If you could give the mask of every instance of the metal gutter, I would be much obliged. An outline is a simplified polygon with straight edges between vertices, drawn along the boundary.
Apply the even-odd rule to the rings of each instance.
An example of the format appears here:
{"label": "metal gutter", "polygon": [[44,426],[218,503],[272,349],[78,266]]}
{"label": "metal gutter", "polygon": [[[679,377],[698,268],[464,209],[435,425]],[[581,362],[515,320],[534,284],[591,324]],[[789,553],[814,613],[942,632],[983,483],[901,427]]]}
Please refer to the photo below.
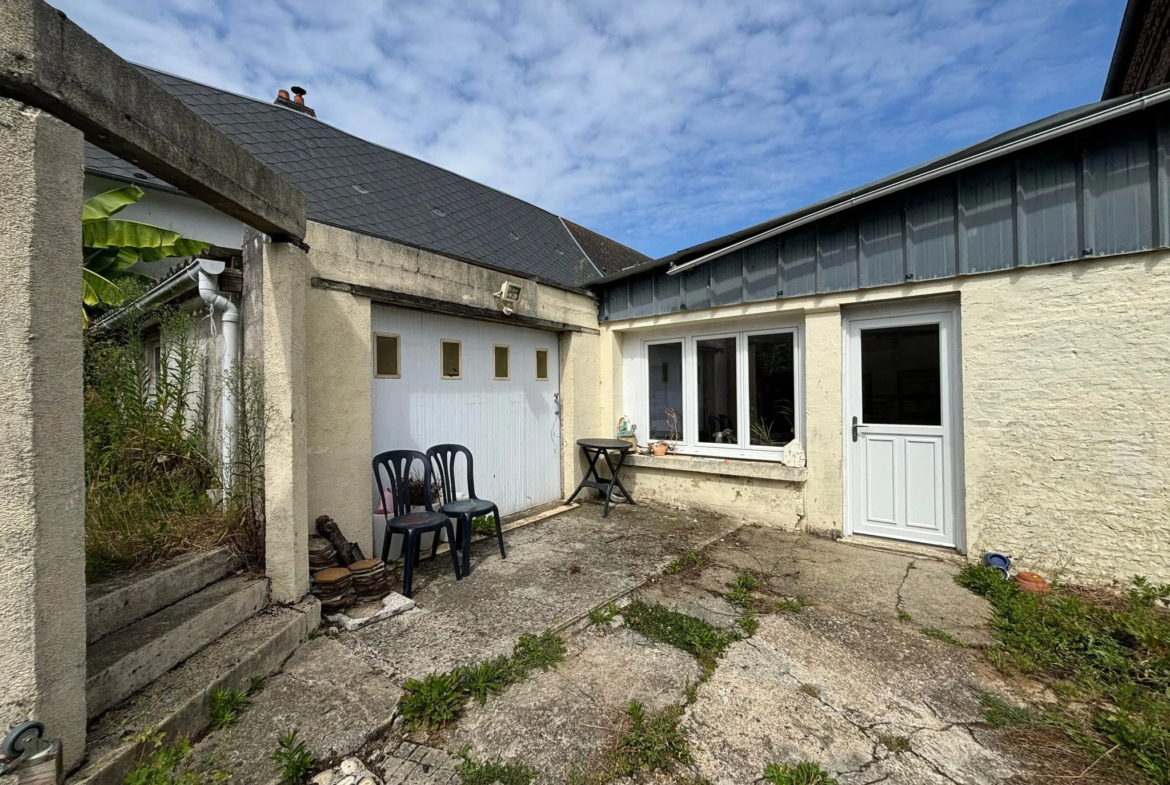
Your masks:
{"label": "metal gutter", "polygon": [[667,275],[674,275],[757,242],[810,223],[828,215],[850,208],[975,165],[1035,145],[1053,138],[1150,107],[1170,100],[1170,85],[1092,114],[1029,135],[937,167],[931,168],[869,191],[862,189],[849,192],[825,207],[682,264],[673,266],[667,270]]}
{"label": "metal gutter", "polygon": [[201,271],[210,275],[218,275],[226,266],[224,262],[205,259],[196,259],[187,266],[138,298],[96,321],[87,331],[91,335],[100,336],[121,324],[132,315],[141,313],[153,307],[161,305],[198,286],[198,276]]}

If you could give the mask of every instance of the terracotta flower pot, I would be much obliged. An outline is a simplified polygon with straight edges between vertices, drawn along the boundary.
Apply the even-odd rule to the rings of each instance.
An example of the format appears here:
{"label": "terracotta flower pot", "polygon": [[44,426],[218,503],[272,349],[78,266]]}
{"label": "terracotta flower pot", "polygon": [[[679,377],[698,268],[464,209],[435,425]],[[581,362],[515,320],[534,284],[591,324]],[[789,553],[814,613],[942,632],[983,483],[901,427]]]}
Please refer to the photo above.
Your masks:
{"label": "terracotta flower pot", "polygon": [[1042,593],[1050,591],[1050,587],[1046,580],[1037,573],[1025,571],[1017,574],[1014,580],[1021,588],[1027,591]]}
{"label": "terracotta flower pot", "polygon": [[653,455],[658,456],[662,456],[666,454],[668,447],[667,443],[659,442],[652,445],[652,451]]}

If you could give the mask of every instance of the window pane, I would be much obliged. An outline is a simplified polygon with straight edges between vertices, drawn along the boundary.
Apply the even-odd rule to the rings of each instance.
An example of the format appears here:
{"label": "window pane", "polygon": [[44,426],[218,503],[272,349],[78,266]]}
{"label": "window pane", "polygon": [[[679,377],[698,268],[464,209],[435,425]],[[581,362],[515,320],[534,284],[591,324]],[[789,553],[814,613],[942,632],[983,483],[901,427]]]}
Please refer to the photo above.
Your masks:
{"label": "window pane", "polygon": [[863,420],[866,424],[941,425],[941,399],[939,333],[938,324],[865,330],[861,332]]}
{"label": "window pane", "polygon": [[536,379],[539,381],[548,380],[548,350],[544,349],[536,349]]}
{"label": "window pane", "polygon": [[375,339],[376,354],[375,363],[375,372],[377,376],[394,377],[399,376],[398,361],[398,338],[394,336],[378,335]]}
{"label": "window pane", "polygon": [[461,355],[459,342],[451,341],[453,342],[443,341],[441,347],[442,376],[445,378],[457,378],[461,376]]}
{"label": "window pane", "polygon": [[736,338],[724,338],[700,340],[696,342],[699,419],[699,442],[737,444],[736,373]]}
{"label": "window pane", "polygon": [[506,380],[510,377],[509,368],[509,347],[505,346],[494,346],[494,377],[498,380]]}
{"label": "window pane", "polygon": [[749,400],[751,429],[750,444],[763,446],[782,446],[795,439],[795,392],[794,339],[791,333],[770,335],[754,335],[748,337],[749,387]]}
{"label": "window pane", "polygon": [[682,392],[682,343],[652,345],[648,347],[648,376],[650,411],[649,439],[679,440],[683,438],[682,417],[683,413]]}

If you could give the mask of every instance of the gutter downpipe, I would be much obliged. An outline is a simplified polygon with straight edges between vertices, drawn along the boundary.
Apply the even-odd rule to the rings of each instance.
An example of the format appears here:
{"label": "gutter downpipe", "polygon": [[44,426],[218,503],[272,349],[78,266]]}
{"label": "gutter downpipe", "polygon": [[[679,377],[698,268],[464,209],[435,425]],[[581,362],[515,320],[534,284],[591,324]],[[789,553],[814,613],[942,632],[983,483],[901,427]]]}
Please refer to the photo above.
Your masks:
{"label": "gutter downpipe", "polygon": [[846,198],[811,213],[694,259],[667,269],[666,274],[672,276],[694,267],[785,231],[814,222],[820,218],[912,186],[1043,141],[1050,138],[1120,116],[1143,110],[1149,107],[1170,100],[1170,88],[1165,88],[1149,95],[1121,104],[1110,109],[1057,126],[912,176],[857,196],[855,191],[849,192]]}
{"label": "gutter downpipe", "polygon": [[239,315],[238,307],[227,297],[218,292],[218,275],[224,266],[220,263],[220,270],[213,273],[201,268],[197,271],[199,293],[203,301],[208,304],[213,316],[216,310],[221,311],[221,328],[223,343],[221,358],[220,386],[221,400],[220,414],[221,418],[221,454],[222,480],[225,504],[232,484],[232,473],[230,469],[234,457],[236,422],[236,402],[231,392],[230,380],[238,357]]}

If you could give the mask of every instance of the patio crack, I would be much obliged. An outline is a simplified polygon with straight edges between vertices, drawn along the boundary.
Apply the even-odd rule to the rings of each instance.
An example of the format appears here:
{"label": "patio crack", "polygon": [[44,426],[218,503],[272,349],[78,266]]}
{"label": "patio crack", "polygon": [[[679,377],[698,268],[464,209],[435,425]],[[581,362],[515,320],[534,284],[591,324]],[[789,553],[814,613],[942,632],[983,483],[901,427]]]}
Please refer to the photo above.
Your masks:
{"label": "patio crack", "polygon": [[907,565],[902,578],[896,590],[896,599],[895,608],[900,618],[904,612],[902,605],[903,603],[902,591],[908,579],[911,570],[916,569],[916,560],[911,559]]}

